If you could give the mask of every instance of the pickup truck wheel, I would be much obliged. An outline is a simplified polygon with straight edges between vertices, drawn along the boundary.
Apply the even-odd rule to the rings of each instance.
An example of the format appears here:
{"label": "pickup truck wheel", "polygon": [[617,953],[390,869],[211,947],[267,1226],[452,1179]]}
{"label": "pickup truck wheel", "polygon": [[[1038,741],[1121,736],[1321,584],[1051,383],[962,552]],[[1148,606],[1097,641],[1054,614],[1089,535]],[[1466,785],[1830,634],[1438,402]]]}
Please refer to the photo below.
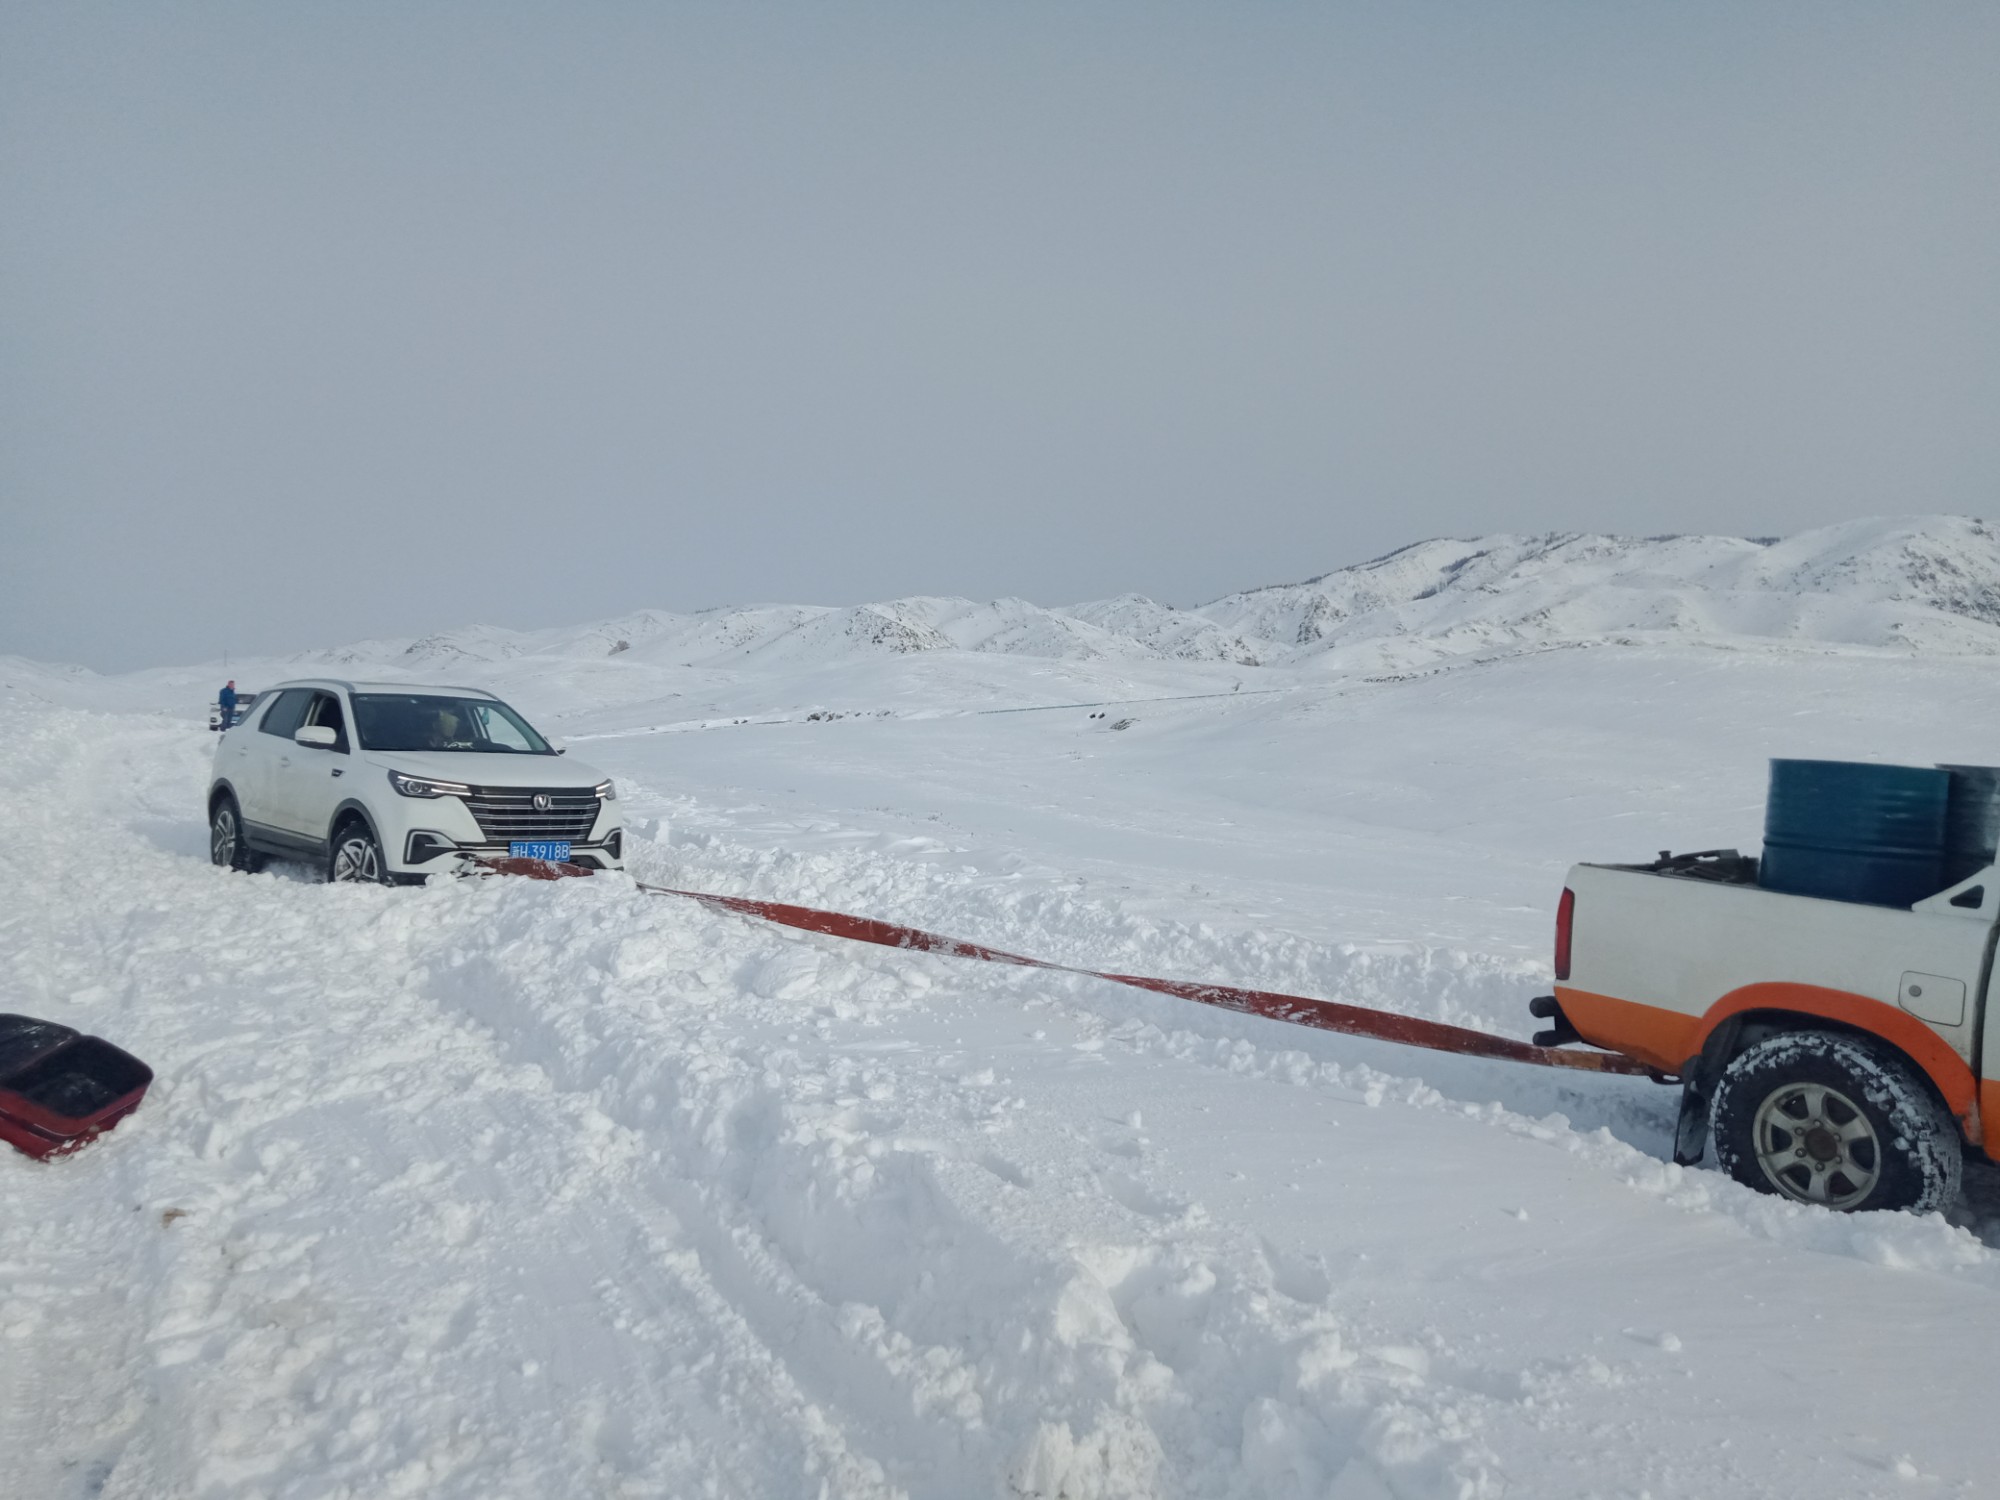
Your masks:
{"label": "pickup truck wheel", "polygon": [[346,825],[336,834],[329,856],[327,880],[334,883],[387,883],[388,876],[378,843],[373,833],[365,824],[354,822]]}
{"label": "pickup truck wheel", "polygon": [[1725,1170],[1747,1187],[1840,1211],[1901,1210],[1923,1213],[1947,1207],[1957,1198],[1963,1166],[1956,1123],[1912,1068],[1882,1047],[1854,1035],[1802,1030],[1770,1037],[1741,1052],[1724,1071],[1715,1093],[1713,1113],[1717,1158]]}

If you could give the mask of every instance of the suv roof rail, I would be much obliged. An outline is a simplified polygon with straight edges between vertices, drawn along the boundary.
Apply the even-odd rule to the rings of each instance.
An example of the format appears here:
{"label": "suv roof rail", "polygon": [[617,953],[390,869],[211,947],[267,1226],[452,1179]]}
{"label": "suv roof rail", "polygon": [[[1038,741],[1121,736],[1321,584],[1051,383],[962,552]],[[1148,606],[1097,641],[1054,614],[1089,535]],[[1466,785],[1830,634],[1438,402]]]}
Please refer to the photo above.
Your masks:
{"label": "suv roof rail", "polygon": [[269,694],[282,689],[300,687],[327,687],[340,689],[351,694],[358,691],[377,691],[424,693],[445,692],[501,700],[490,690],[470,686],[430,683],[355,682],[351,680],[317,676],[313,677],[286,679],[259,691]]}

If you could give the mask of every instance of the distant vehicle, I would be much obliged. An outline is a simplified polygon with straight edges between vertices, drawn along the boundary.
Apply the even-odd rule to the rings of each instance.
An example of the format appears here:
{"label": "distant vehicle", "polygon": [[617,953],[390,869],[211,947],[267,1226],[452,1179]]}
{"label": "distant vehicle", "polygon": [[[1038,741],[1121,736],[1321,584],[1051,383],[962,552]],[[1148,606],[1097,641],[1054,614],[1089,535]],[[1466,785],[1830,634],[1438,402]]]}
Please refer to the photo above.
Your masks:
{"label": "distant vehicle", "polygon": [[518,856],[606,869],[622,868],[622,824],[612,780],[573,760],[500,699],[477,689],[310,679],[284,683],[260,693],[247,719],[220,734],[207,801],[212,862],[235,870],[255,870],[271,855],[318,863],[331,881],[419,883],[432,874],[457,871],[468,857]]}
{"label": "distant vehicle", "polygon": [[234,712],[228,725],[223,724],[219,701],[212,701],[208,707],[208,727],[211,732],[219,732],[245,720],[260,696],[255,693],[245,693],[238,696]]}
{"label": "distant vehicle", "polygon": [[1698,1161],[1711,1130],[1719,1165],[1751,1188],[1839,1210],[1945,1208],[1956,1198],[1967,1149],[2000,1159],[2000,1007],[1992,1003],[1993,956],[2000,931],[2000,866],[1991,864],[1906,907],[1787,893],[1758,886],[1758,860],[1720,851],[1632,865],[1580,864],[1570,870],[1558,912],[1555,995],[1532,1002],[1533,1013],[1556,1023],[1538,1042],[1584,1041],[1633,1057],[1683,1082],[1676,1161]]}

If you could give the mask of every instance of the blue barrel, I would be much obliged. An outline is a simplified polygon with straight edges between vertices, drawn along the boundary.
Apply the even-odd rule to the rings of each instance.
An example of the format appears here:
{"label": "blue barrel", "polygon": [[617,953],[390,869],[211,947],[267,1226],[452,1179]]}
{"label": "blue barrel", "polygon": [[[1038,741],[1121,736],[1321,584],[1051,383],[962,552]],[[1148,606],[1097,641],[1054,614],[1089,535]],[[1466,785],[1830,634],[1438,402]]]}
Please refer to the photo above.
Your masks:
{"label": "blue barrel", "polygon": [[1952,780],[1946,770],[1833,761],[1773,759],[1758,884],[1778,892],[1904,908],[1945,888],[1945,827]]}
{"label": "blue barrel", "polygon": [[1996,861],[1996,853],[2000,853],[2000,767],[1945,765],[1938,768],[1950,774],[1951,786],[1947,809],[1944,841],[1945,875],[1947,884],[1956,884]]}

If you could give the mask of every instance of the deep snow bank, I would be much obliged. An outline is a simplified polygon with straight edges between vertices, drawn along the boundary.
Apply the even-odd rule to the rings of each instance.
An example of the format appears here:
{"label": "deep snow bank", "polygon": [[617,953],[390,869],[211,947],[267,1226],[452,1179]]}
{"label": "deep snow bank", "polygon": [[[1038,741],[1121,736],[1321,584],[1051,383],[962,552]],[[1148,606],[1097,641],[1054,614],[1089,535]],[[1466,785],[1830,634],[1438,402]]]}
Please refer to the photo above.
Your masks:
{"label": "deep snow bank", "polygon": [[[1961,1223],[1811,1214],[1661,1161],[1670,1096],[1633,1080],[1575,1080],[1352,1042],[1092,984],[789,935],[599,881],[362,891],[208,868],[198,812],[209,738],[189,716],[64,710],[41,699],[0,710],[0,780],[11,858],[0,865],[0,1004],[114,1035],[161,1070],[155,1098],[108,1140],[61,1164],[0,1157],[1,1454],[33,1495],[1205,1496],[1974,1495],[1995,1458],[1982,1391],[2000,1310],[2000,1259]],[[1967,758],[2000,727],[1990,662],[1611,648],[1556,652],[1389,681],[1300,676],[1281,693],[1233,692],[1230,665],[1064,667],[1062,695],[1154,694],[1148,705],[1019,713],[1052,684],[1021,661],[957,653],[675,679],[672,700],[615,696],[636,679],[511,658],[489,680],[572,728],[624,783],[640,869],[675,882],[845,906],[1064,958],[1277,985],[1511,1030],[1544,980],[1548,897],[1565,858],[1671,842],[1701,808],[1703,839],[1752,834],[1761,756],[1773,748],[1912,757],[1938,745],[1934,703],[1961,705],[1942,758]],[[758,706],[839,692],[842,716],[740,724]]]}

